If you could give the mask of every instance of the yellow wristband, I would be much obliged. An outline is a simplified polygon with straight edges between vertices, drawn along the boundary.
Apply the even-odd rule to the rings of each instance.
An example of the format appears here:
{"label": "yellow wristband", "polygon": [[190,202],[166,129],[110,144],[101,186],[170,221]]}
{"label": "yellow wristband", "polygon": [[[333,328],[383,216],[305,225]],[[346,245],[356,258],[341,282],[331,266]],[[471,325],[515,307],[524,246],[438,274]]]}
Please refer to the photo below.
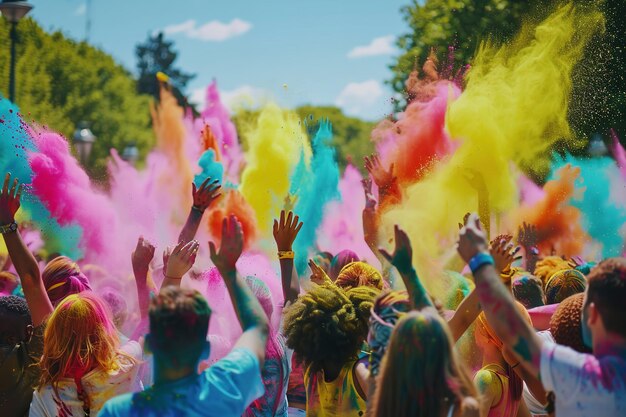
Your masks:
{"label": "yellow wristband", "polygon": [[294,259],[295,255],[296,254],[292,251],[278,251],[278,256],[279,260],[286,259]]}

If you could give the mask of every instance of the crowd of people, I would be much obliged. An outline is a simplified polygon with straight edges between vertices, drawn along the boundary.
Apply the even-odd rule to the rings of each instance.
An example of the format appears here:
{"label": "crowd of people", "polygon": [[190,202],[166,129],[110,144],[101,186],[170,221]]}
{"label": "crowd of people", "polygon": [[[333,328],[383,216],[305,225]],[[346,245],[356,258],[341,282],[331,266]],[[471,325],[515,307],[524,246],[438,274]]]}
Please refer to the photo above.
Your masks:
{"label": "crowd of people", "polygon": [[[383,200],[399,198],[398,191],[381,172],[380,161],[369,157],[365,164],[372,177],[363,183],[367,201],[362,213],[365,242],[380,256],[382,271],[361,260],[349,247],[337,254],[319,253],[309,261],[310,273],[299,277],[294,266],[294,242],[303,224],[296,213],[284,209],[272,225],[285,305],[276,306],[264,281],[238,273],[237,263],[244,250],[244,228],[233,214],[223,220],[220,245],[209,242],[210,257],[227,290],[242,331],[231,350],[213,364],[205,363],[213,347],[208,337],[212,301],[180,283],[195,263],[201,244],[194,239],[204,211],[220,196],[220,183],[209,179],[193,191],[193,206],[176,245],[165,251],[163,272],[151,270],[156,248],[141,236],[129,259],[135,276],[137,304],[127,295],[96,293],[76,261],[56,254],[42,261],[25,244],[16,220],[24,188],[7,173],[0,196],[0,226],[9,256],[2,268],[0,307],[0,415],[9,417],[220,416],[449,416],[513,417],[518,416],[626,416],[626,258],[608,258],[595,263],[539,252],[533,225],[525,224],[514,234],[496,236],[491,242],[478,214],[467,214],[460,224],[457,251],[464,263],[458,271],[441,270],[469,283],[469,290],[445,305],[428,292],[414,265],[412,244],[406,233],[397,225],[393,232],[394,251],[378,247],[384,240],[378,221]],[[135,313],[141,318],[135,329],[123,329],[124,315]],[[380,206],[371,192],[372,178],[379,190]],[[124,311],[127,305],[137,305],[137,312]]]}

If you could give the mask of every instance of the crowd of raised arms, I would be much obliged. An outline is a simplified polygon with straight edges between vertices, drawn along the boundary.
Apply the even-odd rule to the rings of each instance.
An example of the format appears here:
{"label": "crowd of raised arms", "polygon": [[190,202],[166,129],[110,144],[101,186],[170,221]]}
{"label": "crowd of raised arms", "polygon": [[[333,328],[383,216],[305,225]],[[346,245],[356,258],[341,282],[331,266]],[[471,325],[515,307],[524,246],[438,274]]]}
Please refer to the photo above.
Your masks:
{"label": "crowd of raised arms", "polygon": [[[138,303],[129,302],[135,295],[96,292],[76,262],[62,255],[41,260],[28,249],[15,222],[23,190],[18,180],[6,174],[0,196],[0,225],[9,256],[0,273],[0,415],[4,417],[241,416],[381,417],[446,416],[514,417],[519,416],[626,416],[626,258],[611,258],[592,262],[539,252],[535,227],[530,223],[491,240],[477,213],[460,218],[457,251],[464,262],[457,271],[440,271],[472,280],[468,292],[459,290],[454,302],[444,305],[426,290],[412,261],[413,251],[410,239],[400,226],[380,249],[378,203],[371,192],[372,180],[378,185],[380,199],[394,199],[393,175],[384,175],[377,157],[365,159],[371,179],[363,181],[366,200],[362,219],[366,243],[381,258],[382,271],[361,260],[348,248],[337,254],[319,253],[309,263],[310,273],[299,277],[294,266],[294,242],[302,226],[298,214],[284,209],[272,225],[285,305],[275,305],[264,281],[238,273],[237,262],[244,248],[244,230],[235,215],[224,218],[219,245],[194,240],[203,213],[220,196],[221,184],[208,179],[193,192],[193,206],[176,245],[164,252],[162,273],[151,268],[156,247],[140,236],[134,252],[128,255],[136,283]],[[238,319],[242,332],[230,350],[214,363],[206,363],[213,344],[209,335],[212,303],[195,290],[181,287],[181,281],[194,265],[200,246],[206,244]],[[126,302],[138,307],[139,325],[131,331],[123,330]]]}

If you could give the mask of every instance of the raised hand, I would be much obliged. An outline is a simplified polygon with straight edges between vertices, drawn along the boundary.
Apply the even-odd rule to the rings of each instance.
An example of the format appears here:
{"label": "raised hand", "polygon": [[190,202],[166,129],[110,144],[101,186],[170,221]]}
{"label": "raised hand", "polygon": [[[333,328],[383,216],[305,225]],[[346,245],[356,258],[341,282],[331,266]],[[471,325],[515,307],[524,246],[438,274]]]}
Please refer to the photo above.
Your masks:
{"label": "raised hand", "polygon": [[500,272],[506,271],[514,261],[520,260],[522,257],[518,254],[521,248],[520,245],[514,248],[514,244],[511,242],[514,236],[508,235],[500,235],[491,242],[491,254],[494,259],[496,269]]}
{"label": "raised hand", "polygon": [[525,222],[518,228],[518,235],[517,240],[519,244],[526,249],[534,247],[538,244],[537,228],[533,225]]}
{"label": "raised hand", "polygon": [[236,271],[236,263],[243,251],[243,235],[242,226],[234,215],[230,215],[229,217],[224,219],[222,225],[222,234],[221,247],[217,251],[214,242],[209,242],[210,256],[214,264],[224,278],[230,273]]}
{"label": "raised hand", "polygon": [[138,240],[136,247],[132,254],[132,265],[134,271],[148,271],[149,265],[153,258],[155,253],[155,247],[147,240],[145,240],[142,235]]}
{"label": "raised hand", "polygon": [[169,257],[165,271],[165,277],[169,279],[181,279],[191,268],[195,262],[195,261],[199,246],[198,242],[195,240],[187,243],[181,242],[169,253]]}
{"label": "raised hand", "polygon": [[23,188],[19,183],[19,179],[15,178],[11,185],[11,174],[7,172],[0,196],[0,225],[5,225],[14,222],[15,215],[20,207],[20,200]]}
{"label": "raised hand", "polygon": [[377,202],[373,194],[372,189],[372,180],[369,176],[361,181],[364,190],[365,198],[365,208],[372,210],[376,208]]}
{"label": "raised hand", "polygon": [[282,209],[280,216],[280,220],[274,220],[273,227],[273,234],[277,247],[278,251],[291,251],[294,242],[299,232],[303,225],[303,223],[299,221],[299,217],[290,211],[286,217],[286,211]]}
{"label": "raised hand", "polygon": [[460,231],[459,240],[457,246],[457,250],[462,259],[467,263],[477,254],[480,252],[488,252],[489,247],[486,235],[482,228],[478,215],[474,213],[464,220],[464,224]]}
{"label": "raised hand", "polygon": [[380,190],[385,190],[389,188],[396,180],[396,178],[393,174],[394,168],[393,162],[387,171],[384,167],[383,167],[379,157],[374,154],[369,157],[365,156],[365,168],[369,173]]}
{"label": "raised hand", "polygon": [[398,269],[400,274],[404,274],[412,270],[412,246],[407,234],[397,225],[394,226],[395,246],[394,252],[391,254],[381,247],[379,251],[385,259]]}
{"label": "raised hand", "polygon": [[219,180],[215,180],[211,181],[211,178],[207,178],[201,185],[199,189],[196,189],[196,185],[192,182],[192,186],[193,208],[203,213],[211,204],[214,201],[221,195],[219,192],[221,188],[221,184],[219,184]]}
{"label": "raised hand", "polygon": [[318,285],[322,285],[330,283],[332,284],[332,280],[330,278],[323,269],[312,260],[309,260],[308,266],[311,270],[312,274],[310,280],[314,283]]}

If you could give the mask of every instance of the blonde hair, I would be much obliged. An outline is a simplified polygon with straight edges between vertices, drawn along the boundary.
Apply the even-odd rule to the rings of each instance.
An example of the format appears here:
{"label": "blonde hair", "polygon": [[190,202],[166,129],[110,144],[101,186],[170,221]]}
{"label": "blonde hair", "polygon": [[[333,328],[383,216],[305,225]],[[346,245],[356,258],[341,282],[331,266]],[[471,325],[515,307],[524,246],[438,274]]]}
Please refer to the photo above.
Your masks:
{"label": "blonde hair", "polygon": [[92,292],[81,292],[83,293],[69,295],[57,306],[48,321],[44,334],[44,349],[39,364],[41,371],[39,387],[50,385],[56,390],[56,386],[61,378],[84,374],[92,369],[97,368],[107,371],[119,369],[118,355],[122,354],[134,362],[133,358],[118,351],[119,339],[106,304]]}
{"label": "blonde hair", "polygon": [[378,290],[382,290],[384,286],[384,281],[379,271],[370,265],[359,261],[347,264],[339,273],[335,282],[337,286],[346,290],[362,286],[368,286]]}
{"label": "blonde hair", "polygon": [[439,315],[424,312],[413,311],[405,314],[395,326],[382,365],[381,371],[373,401],[372,416],[423,417],[442,416],[453,403],[459,408],[466,398],[477,396],[476,390],[455,349],[453,340],[447,325]]}

